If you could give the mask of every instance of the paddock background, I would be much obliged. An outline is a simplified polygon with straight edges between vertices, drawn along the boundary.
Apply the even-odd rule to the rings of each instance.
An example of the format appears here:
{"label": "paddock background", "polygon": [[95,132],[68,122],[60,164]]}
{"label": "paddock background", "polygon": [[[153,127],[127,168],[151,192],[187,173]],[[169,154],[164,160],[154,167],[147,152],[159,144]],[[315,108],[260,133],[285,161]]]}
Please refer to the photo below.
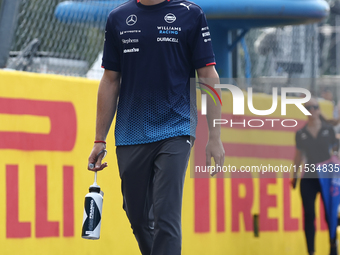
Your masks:
{"label": "paddock background", "polygon": [[[138,248],[122,207],[122,199],[120,191],[120,182],[116,163],[113,133],[111,129],[107,142],[108,155],[106,159],[110,167],[98,174],[98,182],[105,194],[103,208],[101,238],[97,241],[89,241],[81,238],[84,197],[93,181],[93,173],[86,170],[87,158],[92,147],[95,130],[96,97],[98,82],[86,79],[11,71],[0,71],[0,175],[0,186],[4,195],[0,213],[0,244],[3,254],[123,254],[138,254]],[[241,179],[221,178],[199,179],[191,178],[188,170],[185,185],[183,205],[183,255],[218,254],[290,254],[294,255],[306,253],[302,222],[302,207],[299,192],[290,190],[288,178],[257,178]],[[226,146],[234,143],[264,145],[272,142],[267,135],[278,138],[276,145],[294,149],[294,133],[280,130],[268,131],[247,131],[248,137],[244,138],[240,129],[223,128],[222,140]],[[328,234],[318,198],[317,206],[317,217],[316,254],[326,254],[328,250]],[[237,165],[265,162],[276,164],[290,164],[291,160],[287,158],[276,159],[272,158],[263,159],[243,158],[241,154],[229,156],[227,151],[226,161]],[[259,94],[254,97],[255,106],[266,107],[271,101],[271,97]],[[252,214],[260,214],[260,237],[254,237]],[[330,118],[332,112],[332,105],[326,102],[322,104],[322,111]],[[287,117],[304,121],[304,117],[289,109]],[[223,106],[223,115],[231,112],[231,107]],[[230,94],[223,93],[223,101],[230,100]],[[200,187],[204,187],[204,195]]]}

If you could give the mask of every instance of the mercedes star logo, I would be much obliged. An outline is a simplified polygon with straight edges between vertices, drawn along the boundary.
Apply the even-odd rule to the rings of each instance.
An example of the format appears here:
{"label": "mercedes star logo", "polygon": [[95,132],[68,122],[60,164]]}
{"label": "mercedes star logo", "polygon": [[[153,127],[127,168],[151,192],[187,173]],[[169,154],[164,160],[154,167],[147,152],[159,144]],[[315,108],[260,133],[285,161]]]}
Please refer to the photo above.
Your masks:
{"label": "mercedes star logo", "polygon": [[126,20],[126,24],[130,26],[134,25],[135,23],[136,25],[137,20],[137,16],[133,14],[129,16],[128,17]]}

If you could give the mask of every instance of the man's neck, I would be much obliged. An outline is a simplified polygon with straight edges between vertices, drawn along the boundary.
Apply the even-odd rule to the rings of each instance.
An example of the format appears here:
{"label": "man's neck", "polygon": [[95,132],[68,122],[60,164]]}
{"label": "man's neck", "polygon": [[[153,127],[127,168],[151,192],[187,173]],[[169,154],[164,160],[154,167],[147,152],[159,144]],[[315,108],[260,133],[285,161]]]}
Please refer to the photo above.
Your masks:
{"label": "man's neck", "polygon": [[140,0],[140,3],[144,5],[155,5],[165,1],[166,0]]}
{"label": "man's neck", "polygon": [[312,118],[308,120],[307,125],[310,127],[320,127],[322,124],[321,120],[319,119],[321,118]]}

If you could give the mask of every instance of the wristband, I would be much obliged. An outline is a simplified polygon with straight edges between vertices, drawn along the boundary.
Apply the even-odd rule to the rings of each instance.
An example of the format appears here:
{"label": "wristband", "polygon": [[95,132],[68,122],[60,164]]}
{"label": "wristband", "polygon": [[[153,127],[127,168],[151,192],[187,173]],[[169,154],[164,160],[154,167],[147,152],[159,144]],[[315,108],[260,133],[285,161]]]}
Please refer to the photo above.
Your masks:
{"label": "wristband", "polygon": [[94,141],[94,143],[102,143],[106,144],[106,142],[105,141],[97,140],[99,141]]}

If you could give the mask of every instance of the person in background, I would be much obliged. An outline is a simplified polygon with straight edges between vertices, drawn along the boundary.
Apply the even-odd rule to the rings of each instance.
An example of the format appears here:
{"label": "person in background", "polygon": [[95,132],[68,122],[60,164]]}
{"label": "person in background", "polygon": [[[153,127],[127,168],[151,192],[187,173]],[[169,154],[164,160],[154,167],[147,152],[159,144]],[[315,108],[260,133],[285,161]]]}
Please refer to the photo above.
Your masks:
{"label": "person in background", "polygon": [[321,93],[321,97],[326,100],[331,102],[333,105],[333,118],[334,120],[338,120],[339,118],[339,107],[336,103],[334,99],[333,93],[331,89],[327,87],[323,89]]}
{"label": "person in background", "polygon": [[[293,188],[295,188],[297,183],[298,173],[302,168],[303,175],[301,179],[300,188],[304,211],[304,228],[307,245],[307,248],[309,255],[313,255],[315,251],[314,242],[315,244],[315,228],[314,224],[315,216],[315,202],[317,193],[321,192],[321,188],[316,169],[316,164],[330,159],[332,154],[337,154],[338,148],[338,144],[333,127],[329,125],[321,114],[318,102],[314,97],[310,101],[305,104],[305,108],[312,114],[308,116],[307,124],[300,130],[296,131],[296,150],[294,160],[295,169],[299,169],[294,174],[292,181]],[[330,255],[337,255],[337,248],[336,237],[334,240],[330,240]],[[302,159],[305,159],[305,165],[301,166]],[[328,224],[328,220],[326,216],[326,220]]]}

